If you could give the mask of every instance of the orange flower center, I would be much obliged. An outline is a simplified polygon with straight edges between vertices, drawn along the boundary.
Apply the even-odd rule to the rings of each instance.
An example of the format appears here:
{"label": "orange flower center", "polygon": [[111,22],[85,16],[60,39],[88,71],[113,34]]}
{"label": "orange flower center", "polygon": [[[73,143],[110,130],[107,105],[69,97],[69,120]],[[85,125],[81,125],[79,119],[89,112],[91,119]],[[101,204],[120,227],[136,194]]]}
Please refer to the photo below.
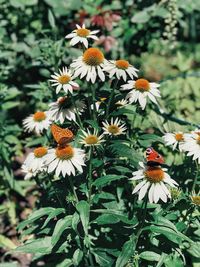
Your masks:
{"label": "orange flower center", "polygon": [[71,145],[67,145],[64,147],[60,146],[56,148],[56,156],[61,159],[64,160],[68,160],[72,158],[74,154],[74,149]]}
{"label": "orange flower center", "polygon": [[176,133],[175,136],[176,141],[181,142],[179,141],[184,141],[184,138],[182,133]]}
{"label": "orange flower center", "polygon": [[90,135],[85,138],[85,142],[90,145],[93,145],[98,143],[98,137],[95,135]]}
{"label": "orange flower center", "polygon": [[81,29],[77,29],[76,32],[79,37],[86,37],[90,34],[90,30],[82,28]]}
{"label": "orange flower center", "polygon": [[103,63],[104,59],[104,56],[102,52],[97,48],[90,48],[86,50],[83,55],[83,61],[88,65],[93,66],[97,66]]}
{"label": "orange flower center", "polygon": [[129,62],[125,60],[117,60],[115,63],[116,67],[119,69],[123,69],[124,70],[128,68],[129,66]]}
{"label": "orange flower center", "polygon": [[143,91],[149,91],[150,87],[150,85],[148,81],[149,80],[143,79],[138,79],[137,81],[136,79],[135,86],[136,90]]}
{"label": "orange flower center", "polygon": [[195,205],[199,205],[200,207],[200,196],[192,196],[191,199],[192,197],[192,201]]}
{"label": "orange flower center", "polygon": [[109,125],[108,128],[108,132],[112,133],[113,134],[117,134],[119,131],[119,127],[116,125]]}
{"label": "orange flower center", "polygon": [[47,148],[45,147],[39,147],[35,149],[34,152],[35,157],[40,158],[47,154]]}
{"label": "orange flower center", "polygon": [[61,84],[67,84],[71,79],[72,78],[68,75],[60,75],[62,76],[58,77],[58,82]]}
{"label": "orange flower center", "polygon": [[40,122],[41,121],[45,120],[46,118],[46,114],[43,112],[37,111],[39,112],[36,112],[33,116],[34,121]]}
{"label": "orange flower center", "polygon": [[198,144],[200,145],[200,135],[199,133],[196,139],[197,143]]}
{"label": "orange flower center", "polygon": [[148,167],[148,168],[144,173],[147,180],[152,183],[157,183],[163,180],[164,178],[164,171],[159,167]]}

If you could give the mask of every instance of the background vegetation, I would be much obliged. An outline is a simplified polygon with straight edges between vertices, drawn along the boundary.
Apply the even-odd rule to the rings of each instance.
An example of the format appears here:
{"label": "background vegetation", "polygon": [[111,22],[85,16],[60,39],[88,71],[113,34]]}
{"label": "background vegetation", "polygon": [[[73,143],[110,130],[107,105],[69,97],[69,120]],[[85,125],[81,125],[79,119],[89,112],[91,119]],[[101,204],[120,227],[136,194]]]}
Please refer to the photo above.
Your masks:
{"label": "background vegetation", "polygon": [[[139,145],[145,148],[155,136],[143,139],[139,131],[145,131],[150,134],[155,132],[151,125],[156,125],[157,131],[163,132],[167,130],[190,130],[192,126],[199,125],[200,111],[200,47],[199,43],[200,29],[200,1],[196,0],[142,1],[123,0],[119,1],[65,0],[0,0],[0,109],[1,113],[0,130],[0,200],[1,228],[0,243],[2,256],[0,266],[5,267],[24,266],[35,266],[40,261],[50,264],[48,256],[36,257],[30,265],[30,254],[20,255],[8,252],[21,243],[19,234],[16,230],[16,226],[30,214],[35,207],[45,207],[47,200],[42,197],[41,193],[32,181],[24,181],[20,166],[31,147],[43,143],[44,137],[34,138],[23,133],[22,128],[22,119],[39,109],[47,108],[48,99],[52,97],[52,92],[47,81],[51,73],[62,64],[69,64],[71,60],[79,55],[80,51],[70,47],[64,36],[72,30],[75,24],[85,23],[101,29],[102,38],[99,47],[104,50],[108,58],[127,58],[135,66],[142,70],[142,74],[150,80],[161,82],[162,106],[164,110],[164,116],[159,116],[158,110],[148,110],[149,120],[143,121],[142,116],[136,119],[132,127],[138,130],[136,134]],[[177,243],[175,241],[175,252],[165,261],[165,266],[200,266],[198,257],[200,253],[199,248],[190,248],[187,252],[187,260],[185,264],[176,248]],[[193,163],[189,162],[190,167],[184,174],[180,172],[184,160],[178,155],[169,151],[164,146],[160,148],[166,156],[167,163],[175,163],[176,171],[174,175],[182,179],[182,184],[192,177]],[[179,215],[178,210],[187,209],[189,204],[184,198],[178,203],[177,212],[167,218],[176,222]],[[199,229],[195,220],[188,234],[196,238],[200,236]],[[105,256],[105,251],[97,255],[100,266],[108,266],[102,260]],[[148,264],[145,260],[151,256],[156,258],[156,254],[145,256],[143,254],[144,266],[159,266]],[[27,230],[22,238],[28,238],[32,230]],[[122,193],[119,184],[118,197]],[[68,266],[66,265],[57,265],[53,262],[51,266]],[[165,129],[163,129],[163,123],[166,119]],[[131,115],[127,115],[128,119],[132,120]],[[123,239],[121,235],[121,245],[123,245]],[[103,17],[103,24],[99,23]],[[177,124],[177,117],[181,119]],[[156,211],[153,216],[157,216]],[[105,221],[101,221],[102,226]]]}

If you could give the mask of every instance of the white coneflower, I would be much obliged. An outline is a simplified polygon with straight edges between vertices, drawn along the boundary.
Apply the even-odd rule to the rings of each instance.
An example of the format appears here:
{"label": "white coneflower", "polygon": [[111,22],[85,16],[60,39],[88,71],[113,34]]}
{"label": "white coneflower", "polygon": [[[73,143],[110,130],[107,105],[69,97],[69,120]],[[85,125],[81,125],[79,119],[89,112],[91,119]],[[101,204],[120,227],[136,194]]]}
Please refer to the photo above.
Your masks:
{"label": "white coneflower", "polygon": [[75,107],[72,101],[71,101],[69,97],[59,97],[57,101],[49,104],[49,108],[50,107],[48,112],[51,118],[54,122],[59,122],[62,124],[63,124],[65,119],[66,119],[70,121],[76,121],[76,115],[77,111],[80,115],[82,113],[85,107],[85,105],[82,101],[78,100],[75,101],[75,105],[76,105]]}
{"label": "white coneflower", "polygon": [[183,151],[184,143],[184,134],[181,132],[177,132],[173,133],[166,133],[163,137],[164,141],[167,146],[172,146],[173,151],[174,150],[178,147],[180,151]]}
{"label": "white coneflower", "polygon": [[52,74],[51,77],[54,79],[50,79],[52,86],[55,86],[56,88],[56,94],[58,94],[62,88],[67,94],[68,92],[72,93],[75,88],[76,90],[80,87],[79,86],[76,82],[73,81],[74,77],[73,78],[71,70],[68,70],[67,67],[63,67],[63,69],[58,71],[60,72],[58,73],[55,72],[53,76]]}
{"label": "white coneflower", "polygon": [[33,172],[32,169],[28,168],[24,163],[21,167],[22,172],[25,174],[24,179],[24,180],[28,180],[31,179],[31,178],[36,176],[39,172],[38,170],[37,170]]}
{"label": "white coneflower", "polygon": [[116,108],[122,108],[128,105],[129,104],[127,100],[126,99],[122,99],[118,101],[114,104],[118,107]]}
{"label": "white coneflower", "polygon": [[102,134],[103,135],[98,135],[98,131],[96,130],[94,130],[92,134],[90,131],[91,130],[83,131],[83,129],[81,133],[82,135],[80,137],[80,143],[85,145],[86,146],[97,146],[101,144],[101,143],[105,141],[106,140],[103,140],[104,135]]}
{"label": "white coneflower", "polygon": [[125,134],[127,128],[126,128],[125,124],[121,124],[121,120],[117,118],[116,117],[115,122],[113,118],[111,118],[111,122],[109,123],[108,121],[102,122],[102,123],[104,127],[103,126],[104,134],[106,134],[116,136],[118,135]]}
{"label": "white coneflower", "polygon": [[87,49],[88,47],[88,39],[98,40],[99,38],[94,34],[96,34],[100,31],[98,30],[96,30],[92,31],[86,28],[85,29],[85,24],[83,24],[82,27],[78,25],[76,25],[77,29],[73,30],[72,33],[69,34],[65,36],[65,38],[70,39],[71,39],[70,44],[72,46],[76,45],[78,43],[83,43],[83,44]]}
{"label": "white coneflower", "polygon": [[86,80],[95,83],[97,76],[103,81],[105,81],[105,75],[103,71],[103,67],[104,67],[106,61],[102,52],[97,48],[89,48],[83,53],[84,54],[77,59],[74,60],[74,61],[71,65],[72,68],[74,68],[74,76],[76,77],[80,77],[80,79],[81,79],[86,76]]}
{"label": "white coneflower", "polygon": [[83,150],[78,148],[75,148],[70,145],[65,145],[67,146],[59,146],[56,148],[49,149],[47,154],[45,164],[46,162],[47,168],[48,166],[47,172],[51,173],[51,172],[55,171],[56,176],[59,176],[61,172],[63,176],[74,174],[75,176],[75,172],[76,168],[79,172],[83,172],[82,166],[86,165],[85,164],[84,161],[85,155]]}
{"label": "white coneflower", "polygon": [[[137,198],[141,201],[148,192],[149,203],[157,203],[160,198],[163,202],[167,202],[167,198],[171,198],[171,194],[168,188],[168,186],[173,187],[175,187],[178,185],[175,180],[174,180],[166,173],[167,169],[162,168],[159,166],[150,167],[150,166],[145,167],[142,161],[139,164],[141,168],[137,171],[133,172],[133,176],[130,180],[136,181],[138,180],[142,180],[135,187],[132,193],[134,194],[138,192],[139,192],[139,197]],[[167,187],[166,184],[168,185]]]}
{"label": "white coneflower", "polygon": [[190,196],[191,200],[194,205],[200,206],[200,192],[196,193],[195,192],[194,190]]}
{"label": "white coneflower", "polygon": [[198,160],[199,165],[200,163],[200,130],[196,130],[192,132],[190,133],[192,134],[185,134],[185,138],[184,143],[182,147],[183,150],[186,151],[188,156],[192,156],[193,158],[193,160]]}
{"label": "white coneflower", "polygon": [[121,59],[120,59],[115,61],[113,60],[107,61],[106,66],[105,64],[104,70],[109,73],[109,78],[112,78],[115,74],[117,78],[117,79],[121,79],[121,76],[125,82],[129,76],[132,80],[134,77],[138,77],[137,73],[138,69],[134,68],[128,61]]}
{"label": "white coneflower", "polygon": [[46,147],[39,147],[35,149],[34,150],[34,151],[29,154],[24,162],[24,164],[27,168],[30,171],[34,173],[34,172],[43,170],[44,169],[45,157],[46,156],[48,151]]}
{"label": "white coneflower", "polygon": [[141,78],[142,79],[137,79],[136,81],[132,80],[129,80],[128,83],[121,86],[121,90],[131,90],[128,94],[126,98],[128,99],[130,103],[134,103],[138,101],[142,109],[145,109],[147,102],[147,98],[149,98],[153,103],[157,104],[156,96],[157,97],[161,97],[160,95],[160,91],[157,89],[160,85],[156,83],[152,83],[145,79]]}
{"label": "white coneflower", "polygon": [[47,112],[43,112],[39,111],[29,116],[25,119],[23,121],[23,126],[25,130],[25,131],[30,132],[34,131],[38,134],[42,133],[43,131],[48,129],[52,122],[50,117],[49,116]]}

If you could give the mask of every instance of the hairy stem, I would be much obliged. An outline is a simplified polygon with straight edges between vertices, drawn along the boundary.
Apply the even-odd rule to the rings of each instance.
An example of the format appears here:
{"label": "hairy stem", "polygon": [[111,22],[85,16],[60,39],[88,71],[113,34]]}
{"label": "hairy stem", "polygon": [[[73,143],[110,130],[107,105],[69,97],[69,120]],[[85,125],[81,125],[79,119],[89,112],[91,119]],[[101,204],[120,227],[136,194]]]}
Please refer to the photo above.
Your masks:
{"label": "hairy stem", "polygon": [[192,187],[192,191],[196,190],[195,189],[196,184],[198,179],[199,171],[199,166],[197,161],[195,161],[196,163],[196,173],[193,183]]}
{"label": "hairy stem", "polygon": [[106,113],[106,119],[107,119],[109,115],[110,107],[112,101],[115,93],[115,89],[117,86],[118,82],[117,78],[116,80],[113,87],[112,88],[111,94],[108,102]]}

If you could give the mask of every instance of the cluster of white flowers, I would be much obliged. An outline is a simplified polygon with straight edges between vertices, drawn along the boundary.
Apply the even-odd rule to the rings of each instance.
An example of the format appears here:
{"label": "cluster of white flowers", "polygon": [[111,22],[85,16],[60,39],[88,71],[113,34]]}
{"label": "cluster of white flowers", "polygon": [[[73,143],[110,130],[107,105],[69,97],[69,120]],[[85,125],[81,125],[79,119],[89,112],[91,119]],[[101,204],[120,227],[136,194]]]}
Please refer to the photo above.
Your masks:
{"label": "cluster of white flowers", "polygon": [[[73,141],[73,133],[68,129],[62,129],[53,123],[58,123],[62,124],[66,121],[72,121],[77,123],[81,128],[81,132],[77,137],[79,144],[85,147],[97,147],[103,144],[107,138],[126,134],[127,127],[123,121],[118,118],[110,118],[106,113],[106,119],[102,122],[101,133],[96,129],[84,129],[80,120],[86,110],[86,103],[82,100],[74,100],[74,93],[78,94],[80,88],[76,78],[83,79],[94,84],[99,78],[102,83],[108,78],[116,80],[115,86],[117,87],[117,81],[126,82],[119,87],[122,93],[126,90],[130,90],[124,98],[118,100],[115,104],[116,109],[138,102],[142,109],[145,109],[148,99],[157,105],[156,97],[160,97],[159,84],[150,82],[143,78],[138,78],[138,70],[126,60],[122,59],[114,60],[109,60],[105,59],[104,55],[97,47],[88,47],[90,39],[97,40],[96,31],[92,31],[83,26],[77,25],[77,29],[65,37],[70,40],[70,45],[80,44],[86,48],[81,56],[73,61],[69,67],[65,67],[51,75],[50,81],[58,97],[57,101],[49,104],[49,111],[39,111],[25,119],[23,123],[25,130],[29,132],[34,131],[38,134],[42,133],[50,127],[54,138],[57,143],[57,147],[39,147],[29,154],[23,165],[23,170],[26,174],[25,178],[27,179],[36,175],[41,172],[55,173],[56,176],[76,175],[76,171],[81,173],[86,160],[86,154],[83,149],[75,147],[70,143]],[[160,198],[165,202],[170,195],[170,191],[165,184],[173,187],[178,184],[166,173],[166,169],[162,169],[160,166],[154,167],[145,166],[140,163],[141,169],[133,173],[133,180],[144,179],[134,188],[133,193],[139,192],[139,200],[143,199],[148,190],[149,201],[157,203]],[[173,144],[174,149],[179,143],[179,148],[182,147],[178,133],[172,136],[168,134],[165,139],[168,145]],[[89,104],[89,108],[94,112],[99,111],[106,98],[101,98],[100,100]],[[187,147],[190,154],[191,152],[191,147]],[[176,143],[172,142],[175,137]],[[104,110],[101,114],[105,114]]]}
{"label": "cluster of white flowers", "polygon": [[177,132],[173,133],[166,133],[163,137],[164,141],[167,146],[172,146],[173,151],[174,150],[178,148],[181,152],[183,152],[187,153],[188,156],[192,156],[193,158],[193,160],[197,160],[199,165],[200,163],[200,129],[195,129],[195,130],[190,132],[190,133]]}

